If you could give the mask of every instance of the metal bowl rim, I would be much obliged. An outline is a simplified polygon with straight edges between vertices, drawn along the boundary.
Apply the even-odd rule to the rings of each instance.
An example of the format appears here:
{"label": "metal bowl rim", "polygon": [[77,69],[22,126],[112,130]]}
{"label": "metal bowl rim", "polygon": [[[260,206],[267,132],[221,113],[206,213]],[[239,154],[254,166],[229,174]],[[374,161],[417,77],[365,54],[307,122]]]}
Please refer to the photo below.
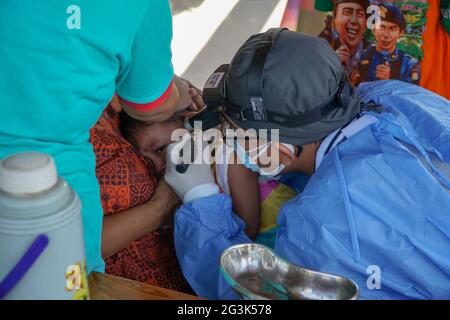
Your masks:
{"label": "metal bowl rim", "polygon": [[247,292],[252,295],[260,297],[265,300],[269,300],[268,298],[255,293],[244,287],[235,281],[225,269],[223,263],[226,255],[230,252],[240,248],[252,246],[268,251],[278,259],[285,263],[293,265],[296,267],[318,275],[330,277],[346,281],[353,285],[355,289],[355,293],[349,300],[357,300],[359,296],[359,288],[357,284],[351,279],[341,276],[335,274],[316,271],[306,268],[297,265],[292,263],[277,255],[274,250],[264,245],[255,243],[246,243],[244,244],[239,244],[231,246],[223,251],[220,258],[220,269],[224,276],[231,281],[233,285],[239,288],[243,291]]}

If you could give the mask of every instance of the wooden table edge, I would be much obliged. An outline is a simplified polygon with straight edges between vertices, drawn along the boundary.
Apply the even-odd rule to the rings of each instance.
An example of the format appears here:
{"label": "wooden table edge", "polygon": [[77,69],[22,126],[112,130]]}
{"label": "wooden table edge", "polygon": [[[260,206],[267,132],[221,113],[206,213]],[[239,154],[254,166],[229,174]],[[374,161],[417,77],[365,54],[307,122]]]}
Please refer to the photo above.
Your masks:
{"label": "wooden table edge", "polygon": [[94,272],[89,275],[89,283],[90,299],[93,300],[203,300],[196,296],[168,289],[162,288],[147,284],[108,274]]}

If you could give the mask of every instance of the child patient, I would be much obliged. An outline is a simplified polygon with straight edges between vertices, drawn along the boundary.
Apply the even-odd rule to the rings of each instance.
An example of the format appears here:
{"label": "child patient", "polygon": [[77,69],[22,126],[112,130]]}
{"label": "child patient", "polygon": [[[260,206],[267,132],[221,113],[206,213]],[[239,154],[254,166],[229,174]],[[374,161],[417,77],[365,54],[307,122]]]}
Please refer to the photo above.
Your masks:
{"label": "child patient", "polygon": [[[235,162],[228,164],[213,164],[212,169],[214,177],[221,191],[231,195],[234,212],[246,223],[245,231],[249,238],[256,241],[272,247],[277,226],[276,220],[280,206],[296,195],[294,191],[285,185],[277,181],[261,177],[243,165]],[[123,137],[131,143],[139,153],[153,164],[158,177],[163,177],[165,170],[167,146],[172,143],[171,135],[174,130],[184,128],[184,118],[176,114],[164,122],[152,123],[141,122],[130,117],[124,112],[120,112],[120,127]]]}

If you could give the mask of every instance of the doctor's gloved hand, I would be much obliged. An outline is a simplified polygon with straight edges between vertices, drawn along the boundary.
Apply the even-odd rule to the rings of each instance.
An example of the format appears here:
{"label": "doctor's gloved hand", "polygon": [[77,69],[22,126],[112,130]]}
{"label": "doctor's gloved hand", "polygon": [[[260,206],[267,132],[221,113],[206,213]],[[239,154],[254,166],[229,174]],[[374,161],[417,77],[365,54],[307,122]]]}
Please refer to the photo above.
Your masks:
{"label": "doctor's gloved hand", "polygon": [[[166,166],[165,180],[184,203],[188,203],[193,201],[219,193],[219,189],[213,178],[210,164],[204,161],[196,161],[196,163],[184,164],[180,155],[180,151],[183,146],[179,143],[174,143],[169,146],[167,151]],[[203,152],[208,152],[208,145],[203,145]],[[202,157],[199,153],[195,158]]]}

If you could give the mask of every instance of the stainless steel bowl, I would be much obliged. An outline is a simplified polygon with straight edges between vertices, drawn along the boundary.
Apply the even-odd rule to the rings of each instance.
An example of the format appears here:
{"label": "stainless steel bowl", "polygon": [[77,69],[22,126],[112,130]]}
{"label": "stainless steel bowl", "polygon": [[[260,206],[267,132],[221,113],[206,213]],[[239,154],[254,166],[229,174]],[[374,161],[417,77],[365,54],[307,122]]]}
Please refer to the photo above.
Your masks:
{"label": "stainless steel bowl", "polygon": [[343,277],[309,270],[295,265],[286,261],[278,256],[268,247],[257,244],[241,244],[230,247],[223,252],[220,259],[221,271],[227,281],[243,299],[256,300],[265,300],[269,299],[282,300],[356,300],[359,292],[358,286],[352,281]]}

